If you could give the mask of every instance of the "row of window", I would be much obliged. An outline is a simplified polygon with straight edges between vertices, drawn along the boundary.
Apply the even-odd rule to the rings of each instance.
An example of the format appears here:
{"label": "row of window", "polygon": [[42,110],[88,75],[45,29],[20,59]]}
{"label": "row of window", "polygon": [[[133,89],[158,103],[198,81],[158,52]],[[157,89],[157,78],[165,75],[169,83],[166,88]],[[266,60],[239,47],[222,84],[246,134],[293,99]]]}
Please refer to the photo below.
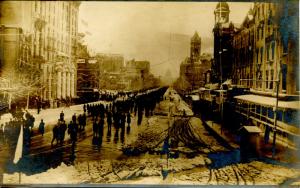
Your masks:
{"label": "row of window", "polygon": [[[273,110],[273,107],[264,106],[257,104],[250,103],[250,106],[248,106],[248,103],[241,103],[237,102],[236,104],[236,108],[241,111],[247,114],[248,108],[250,108],[250,114],[248,115],[254,115],[251,113],[255,113],[254,116],[258,115],[262,117],[267,118],[274,119],[274,116],[275,114]],[[278,108],[277,111],[277,120],[285,123],[289,125],[298,127],[299,129],[300,121],[300,110],[292,109],[284,109]]]}
{"label": "row of window", "polygon": [[[262,19],[264,19],[265,16],[275,16],[274,15],[275,4],[273,3],[262,3],[257,5],[256,18],[257,20]],[[267,15],[266,14],[267,12]]]}
{"label": "row of window", "polygon": [[[41,4],[42,2],[34,1],[35,7],[35,13],[39,13],[43,15],[45,15],[47,24],[45,25],[49,27],[53,26],[54,29],[57,29],[67,31],[71,29],[71,32],[74,36],[78,27],[77,20],[78,15],[76,10],[72,7],[71,8],[71,12],[69,15],[69,12],[67,8],[67,4],[61,1],[62,5],[60,13],[54,8],[58,5],[55,4],[58,2],[43,2],[45,4]],[[72,20],[71,18],[71,24],[69,21],[69,17],[71,13]],[[53,11],[51,11],[51,7],[53,7]],[[45,9],[48,7],[48,10]],[[71,26],[68,25],[72,24],[71,25]],[[59,14],[61,13],[62,15]]]}

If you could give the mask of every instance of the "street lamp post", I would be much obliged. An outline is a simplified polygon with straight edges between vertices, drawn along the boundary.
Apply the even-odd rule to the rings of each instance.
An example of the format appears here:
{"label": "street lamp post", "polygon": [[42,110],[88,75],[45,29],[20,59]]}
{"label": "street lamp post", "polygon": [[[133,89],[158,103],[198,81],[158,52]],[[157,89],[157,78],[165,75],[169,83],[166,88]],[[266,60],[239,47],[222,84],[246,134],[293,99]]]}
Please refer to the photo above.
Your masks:
{"label": "street lamp post", "polygon": [[272,158],[276,157],[275,156],[276,144],[276,136],[277,128],[276,130],[277,126],[277,117],[278,103],[279,87],[280,83],[279,74],[278,72],[278,79],[276,81],[276,103],[274,109],[274,122],[273,137],[272,152]]}
{"label": "street lamp post", "polygon": [[[276,89],[276,100],[274,110],[274,122],[273,135],[272,152],[272,158],[276,157],[275,156],[276,150],[276,140],[277,124],[277,118],[278,102],[279,93],[280,81],[281,64],[281,60],[279,60],[279,67],[277,68],[277,72]],[[277,34],[278,34],[276,29],[278,28],[275,28],[274,37],[275,35],[275,43],[277,39]]]}

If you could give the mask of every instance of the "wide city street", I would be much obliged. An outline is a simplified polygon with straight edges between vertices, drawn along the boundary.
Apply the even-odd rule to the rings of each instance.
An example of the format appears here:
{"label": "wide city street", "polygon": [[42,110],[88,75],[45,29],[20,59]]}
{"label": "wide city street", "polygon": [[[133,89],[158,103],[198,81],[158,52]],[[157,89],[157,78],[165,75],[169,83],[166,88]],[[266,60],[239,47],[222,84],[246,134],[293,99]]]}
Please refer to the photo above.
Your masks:
{"label": "wide city street", "polygon": [[[23,149],[23,156],[16,165],[8,164],[4,178],[4,183],[60,183],[140,183],[145,184],[150,183],[167,184],[165,183],[211,185],[249,185],[293,183],[300,175],[299,170],[272,164],[268,164],[262,161],[254,161],[247,163],[240,163],[239,149],[228,148],[224,141],[217,138],[206,129],[200,119],[194,116],[189,107],[171,87],[163,94],[163,100],[156,105],[153,116],[143,117],[141,125],[137,124],[137,117],[131,112],[132,120],[130,126],[126,125],[125,131],[114,126],[109,131],[106,120],[102,136],[93,138],[92,116],[87,118],[87,124],[84,131],[79,132],[77,141],[73,145],[66,131],[64,144],[50,144],[53,137],[52,129],[55,123],[47,123],[44,135],[38,133],[36,124],[34,128],[31,144],[27,149]],[[69,122],[70,118],[67,114],[83,114],[83,105],[70,107],[73,111],[68,112],[67,108],[63,109]],[[165,141],[168,136],[174,140],[169,143],[168,152],[164,152],[166,145]],[[195,143],[196,141],[199,147],[188,147],[189,143]],[[111,103],[99,101],[93,104],[101,104],[107,105]],[[58,117],[61,109],[57,109],[53,115]],[[180,119],[170,115],[170,109],[175,116],[181,114]],[[178,145],[173,146],[176,139],[181,140]],[[36,116],[38,120],[47,110]],[[181,116],[185,110],[186,116]]]}

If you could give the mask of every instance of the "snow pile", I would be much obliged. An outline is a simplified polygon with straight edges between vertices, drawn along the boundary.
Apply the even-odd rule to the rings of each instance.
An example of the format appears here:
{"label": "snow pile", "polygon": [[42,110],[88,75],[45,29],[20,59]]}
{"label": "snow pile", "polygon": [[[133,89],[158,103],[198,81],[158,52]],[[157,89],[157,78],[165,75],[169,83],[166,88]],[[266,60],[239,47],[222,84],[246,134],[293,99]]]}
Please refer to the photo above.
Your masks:
{"label": "snow pile", "polygon": [[184,112],[186,116],[192,116],[193,114],[192,110],[189,107],[183,100],[173,102],[167,101],[169,100],[164,100],[159,103],[155,109],[154,113],[156,114],[160,114],[165,115],[165,116],[169,114],[169,111],[171,108],[173,116],[174,115],[178,115],[183,116]]}
{"label": "snow pile", "polygon": [[174,138],[178,141],[183,143],[186,146],[188,146],[194,149],[201,149],[199,150],[205,152],[218,151],[223,151],[226,149],[225,148],[221,146],[215,138],[209,135],[209,133],[205,128],[202,123],[202,121],[198,118],[193,117],[191,118],[182,118],[175,120],[173,125],[170,129],[170,136]]}
{"label": "snow pile", "polygon": [[300,176],[300,174],[299,170],[285,167],[277,165],[268,164],[256,161],[249,164],[251,165],[257,169],[260,169],[262,174],[255,179],[257,185],[276,185],[284,182],[286,179],[291,178],[295,178]]}
{"label": "snow pile", "polygon": [[157,147],[162,143],[167,136],[168,125],[168,121],[169,120],[164,117],[159,118],[157,117],[152,117],[148,119],[148,123],[140,127],[139,133],[136,140],[133,140],[130,144],[130,142],[122,148],[125,154],[132,155],[137,155],[141,153],[144,153]]}
{"label": "snow pile", "polygon": [[[137,179],[141,177],[146,177],[161,176],[161,171],[163,166],[166,166],[167,162],[167,159],[151,158],[145,159],[138,159],[116,160],[105,160],[90,162],[85,162],[76,164],[75,167],[78,172],[80,177],[79,179],[84,179],[91,183],[114,183],[119,181]],[[198,156],[192,159],[169,159],[169,166],[168,170],[173,173],[192,169],[196,167],[203,167],[206,163],[210,163],[210,160],[202,156]]]}
{"label": "snow pile", "polygon": [[186,103],[182,100],[181,100],[175,105],[176,107],[176,111],[175,113],[179,115],[182,115],[184,113],[188,116],[193,116],[193,112]]}
{"label": "snow pile", "polygon": [[[169,132],[170,139],[169,143],[172,147],[171,151],[176,151],[187,154],[191,153],[200,152],[205,153],[225,151],[227,150],[212,136],[208,132],[203,125],[201,120],[199,118],[191,117],[181,118],[174,121],[170,127],[168,126],[169,122],[168,118],[164,116],[158,116],[149,118],[147,123],[140,127],[139,133],[136,139],[129,142],[122,148],[123,152],[127,155],[138,155],[142,153],[146,153],[147,151],[155,153],[159,153],[162,149],[163,143],[168,136],[168,128]],[[187,148],[180,147],[183,146],[191,148],[194,152],[187,151]]]}
{"label": "snow pile", "polygon": [[[66,166],[63,162],[60,166],[54,169],[52,168],[45,172],[39,174],[29,175],[21,174],[21,184],[72,184],[78,184],[84,182],[84,179],[80,179],[78,173],[74,167],[75,166]],[[12,174],[4,174],[4,184],[18,184],[19,182],[19,173],[16,173]]]}
{"label": "snow pile", "polygon": [[200,155],[196,157],[191,159],[180,158],[176,159],[169,159],[168,164],[169,165],[168,169],[172,172],[179,172],[185,170],[193,169],[193,168],[201,166],[206,166],[204,165],[209,164],[212,162],[207,158],[206,158],[201,155]]}
{"label": "snow pile", "polygon": [[13,117],[11,113],[5,113],[7,114],[0,115],[0,126],[1,124],[5,125],[5,123],[9,122]]}
{"label": "snow pile", "polygon": [[155,110],[155,114],[157,114],[168,115],[170,111],[171,111],[173,115],[177,115],[181,116],[184,114],[188,116],[192,116],[193,114],[193,112],[189,107],[181,98],[175,91],[174,89],[170,88],[168,88],[163,97],[165,99],[159,103]]}
{"label": "snow pile", "polygon": [[195,184],[196,181],[200,185],[279,185],[289,178],[294,178],[299,176],[300,172],[296,170],[276,165],[267,164],[262,162],[254,161],[254,162],[243,164],[237,164],[228,166],[218,169],[202,169],[201,171],[188,174],[181,175],[175,178],[177,183]]}
{"label": "snow pile", "polygon": [[153,185],[166,184],[166,182],[160,177],[156,176],[154,177],[146,177],[140,178],[133,180],[124,180],[116,182],[113,183],[116,184],[132,184],[137,185],[141,184],[144,185],[149,184]]}
{"label": "snow pile", "polygon": [[[88,184],[93,183],[129,183],[144,184],[148,183],[153,184],[178,184],[201,185],[279,185],[291,178],[298,178],[300,174],[298,170],[256,161],[244,164],[236,164],[217,169],[210,169],[206,168],[206,164],[210,163],[210,160],[202,156],[198,156],[192,159],[181,158],[179,159],[169,159],[168,164],[169,175],[164,181],[161,174],[162,166],[166,170],[167,159],[152,158],[140,159],[114,160],[103,160],[90,162],[76,163],[75,166],[67,166],[64,164],[54,169],[50,169],[46,172],[28,176],[21,173],[21,184],[77,184],[84,183]],[[13,174],[4,174],[4,184],[19,184],[19,173]],[[294,184],[300,183],[296,181]]]}

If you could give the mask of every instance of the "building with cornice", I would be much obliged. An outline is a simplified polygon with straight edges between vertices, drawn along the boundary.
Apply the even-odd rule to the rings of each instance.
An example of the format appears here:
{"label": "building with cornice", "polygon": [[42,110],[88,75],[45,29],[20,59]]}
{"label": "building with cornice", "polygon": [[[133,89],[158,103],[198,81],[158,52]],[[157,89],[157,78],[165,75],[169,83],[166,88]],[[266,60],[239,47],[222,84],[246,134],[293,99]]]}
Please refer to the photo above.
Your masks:
{"label": "building with cornice", "polygon": [[180,78],[177,80],[180,81],[186,82],[182,84],[181,83],[177,83],[178,86],[183,85],[188,88],[182,88],[182,90],[192,90],[197,89],[204,86],[206,83],[206,74],[209,69],[210,71],[212,58],[207,54],[201,54],[201,39],[199,36],[197,32],[195,32],[195,33],[191,39],[190,46],[190,57],[188,57],[181,63],[180,68]]}
{"label": "building with cornice", "polygon": [[[7,78],[9,73],[12,84],[19,88],[24,88],[24,92],[18,95],[24,95],[24,93],[31,95],[35,95],[43,101],[48,101],[50,106],[55,107],[58,101],[63,101],[76,97],[76,49],[78,29],[78,14],[80,2],[54,1],[1,1],[0,6],[1,13],[0,20],[0,24],[5,35],[1,35],[1,41],[5,41],[1,43],[1,67],[8,68],[2,70],[1,77]],[[27,81],[20,86],[20,80],[24,79],[17,75],[26,75]],[[18,46],[12,50],[11,45]],[[27,85],[33,86],[30,89]],[[34,75],[29,73],[34,71]],[[20,70],[12,70],[16,68]],[[15,31],[8,31],[13,29]]]}
{"label": "building with cornice", "polygon": [[233,36],[235,29],[235,25],[231,22],[229,18],[230,14],[230,10],[228,4],[225,2],[219,2],[216,7],[214,12],[215,18],[215,25],[213,30],[214,38],[214,59],[212,67],[212,81],[215,82],[222,83],[231,78],[232,70],[232,59],[233,61],[232,52],[232,42]]}

